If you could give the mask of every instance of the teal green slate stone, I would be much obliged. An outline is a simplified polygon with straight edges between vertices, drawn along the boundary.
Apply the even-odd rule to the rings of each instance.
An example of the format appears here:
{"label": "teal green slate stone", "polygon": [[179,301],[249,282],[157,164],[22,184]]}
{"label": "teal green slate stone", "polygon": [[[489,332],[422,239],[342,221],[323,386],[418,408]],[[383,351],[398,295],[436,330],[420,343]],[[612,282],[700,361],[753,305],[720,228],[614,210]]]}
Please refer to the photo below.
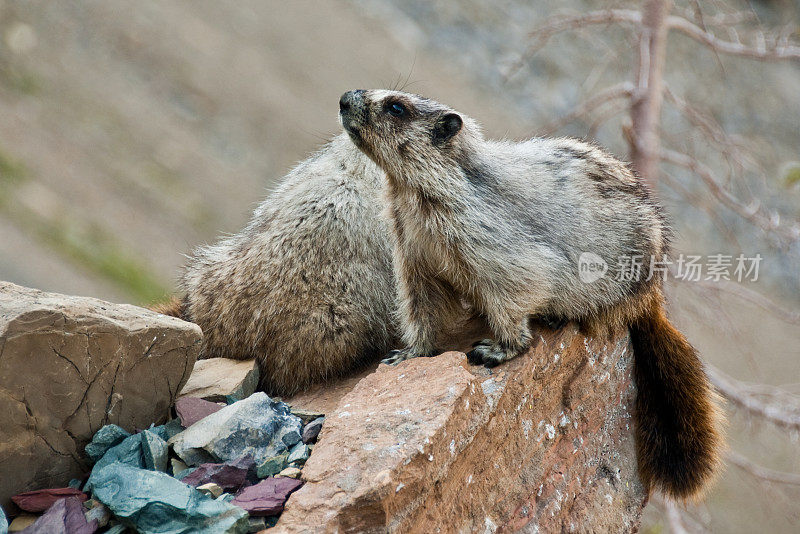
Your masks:
{"label": "teal green slate stone", "polygon": [[176,418],[162,425],[150,427],[148,430],[156,434],[164,440],[167,441],[184,430],[179,419]]}
{"label": "teal green slate stone", "polygon": [[263,479],[275,475],[284,469],[288,464],[288,459],[289,453],[287,452],[272,457],[257,466],[256,476],[260,479]]}
{"label": "teal green slate stone", "polygon": [[142,449],[142,433],[129,436],[116,446],[110,448],[97,462],[94,466],[91,474],[84,488],[84,491],[91,491],[95,482],[95,475],[111,464],[119,463],[142,469],[146,467]]}
{"label": "teal green slate stone", "polygon": [[107,450],[103,456],[97,461],[83,491],[91,491],[95,483],[95,475],[104,468],[114,463],[120,463],[138,468],[162,471],[166,471],[168,462],[168,444],[155,433],[148,429],[137,434],[130,435],[121,442]]}
{"label": "teal green slate stone", "polygon": [[112,463],[92,473],[94,497],[109,508],[116,519],[143,534],[243,534],[248,530],[248,513],[242,509],[221,500],[214,500],[164,473],[142,469],[119,463]]}
{"label": "teal green slate stone", "polygon": [[92,463],[96,462],[111,448],[119,444],[131,434],[117,425],[113,424],[109,424],[102,427],[94,436],[89,444],[85,447],[85,451]]}
{"label": "teal green slate stone", "polygon": [[311,450],[309,446],[301,442],[295,445],[291,450],[287,459],[288,464],[300,466],[304,464],[311,454]]}
{"label": "teal green slate stone", "polygon": [[168,446],[165,440],[155,433],[150,430],[146,430],[141,433],[141,443],[143,458],[147,469],[166,472],[168,461]]}

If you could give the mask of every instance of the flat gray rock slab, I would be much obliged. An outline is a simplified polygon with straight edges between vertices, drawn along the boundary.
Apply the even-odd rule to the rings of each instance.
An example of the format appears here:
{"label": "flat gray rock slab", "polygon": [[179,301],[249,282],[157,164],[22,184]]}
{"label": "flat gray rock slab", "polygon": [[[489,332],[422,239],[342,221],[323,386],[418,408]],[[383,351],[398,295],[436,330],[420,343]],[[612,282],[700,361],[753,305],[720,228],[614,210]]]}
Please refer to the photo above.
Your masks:
{"label": "flat gray rock slab", "polygon": [[180,394],[181,397],[196,397],[215,402],[226,402],[230,397],[240,400],[248,397],[257,390],[259,378],[259,369],[255,360],[237,360],[225,358],[211,358],[196,361],[191,374]]}
{"label": "flat gray rock slab", "polygon": [[7,506],[12,495],[25,491],[65,485],[69,480],[88,471],[84,449],[95,433],[106,424],[113,423],[129,431],[163,422],[192,370],[203,335],[196,325],[130,305],[118,305],[90,298],[47,293],[0,281],[0,406],[0,442],[5,447],[0,459],[0,505]]}

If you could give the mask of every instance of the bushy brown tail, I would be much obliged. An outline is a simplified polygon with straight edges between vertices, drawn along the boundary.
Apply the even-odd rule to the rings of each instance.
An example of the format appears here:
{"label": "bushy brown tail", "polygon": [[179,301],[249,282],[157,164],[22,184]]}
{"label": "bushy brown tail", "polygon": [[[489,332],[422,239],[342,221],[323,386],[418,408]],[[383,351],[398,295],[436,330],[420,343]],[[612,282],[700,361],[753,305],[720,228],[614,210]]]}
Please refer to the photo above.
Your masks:
{"label": "bushy brown tail", "polygon": [[635,414],[639,472],[643,482],[664,492],[667,496],[677,499],[693,498],[699,496],[720,465],[720,452],[723,442],[721,431],[721,413],[717,405],[716,394],[710,384],[695,350],[686,339],[667,319],[662,305],[658,302],[651,307],[650,312],[639,318],[629,327],[634,353],[634,374],[638,389]]}
{"label": "bushy brown tail", "polygon": [[175,317],[186,319],[185,314],[185,305],[184,300],[180,299],[177,297],[173,297],[168,301],[163,303],[152,305],[149,309],[158,313]]}

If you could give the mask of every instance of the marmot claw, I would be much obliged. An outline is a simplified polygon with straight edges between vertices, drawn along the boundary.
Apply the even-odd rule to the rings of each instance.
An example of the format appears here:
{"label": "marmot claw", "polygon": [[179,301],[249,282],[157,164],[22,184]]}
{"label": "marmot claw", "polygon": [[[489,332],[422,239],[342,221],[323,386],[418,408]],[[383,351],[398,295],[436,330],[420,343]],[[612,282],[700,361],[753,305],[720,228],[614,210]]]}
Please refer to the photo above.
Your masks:
{"label": "marmot claw", "polygon": [[489,339],[485,339],[473,345],[473,350],[467,353],[467,357],[470,364],[477,365],[483,364],[488,368],[492,368],[509,359],[507,351],[497,343]]}

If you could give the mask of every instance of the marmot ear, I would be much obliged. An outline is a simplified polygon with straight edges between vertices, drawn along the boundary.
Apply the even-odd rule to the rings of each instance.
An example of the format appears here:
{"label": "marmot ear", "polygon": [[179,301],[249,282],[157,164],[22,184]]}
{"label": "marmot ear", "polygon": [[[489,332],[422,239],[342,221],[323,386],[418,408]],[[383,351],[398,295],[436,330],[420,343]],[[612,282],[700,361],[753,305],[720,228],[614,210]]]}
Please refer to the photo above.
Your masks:
{"label": "marmot ear", "polygon": [[459,132],[463,124],[462,118],[457,113],[447,113],[439,118],[434,125],[432,135],[434,144],[440,144],[450,139]]}

